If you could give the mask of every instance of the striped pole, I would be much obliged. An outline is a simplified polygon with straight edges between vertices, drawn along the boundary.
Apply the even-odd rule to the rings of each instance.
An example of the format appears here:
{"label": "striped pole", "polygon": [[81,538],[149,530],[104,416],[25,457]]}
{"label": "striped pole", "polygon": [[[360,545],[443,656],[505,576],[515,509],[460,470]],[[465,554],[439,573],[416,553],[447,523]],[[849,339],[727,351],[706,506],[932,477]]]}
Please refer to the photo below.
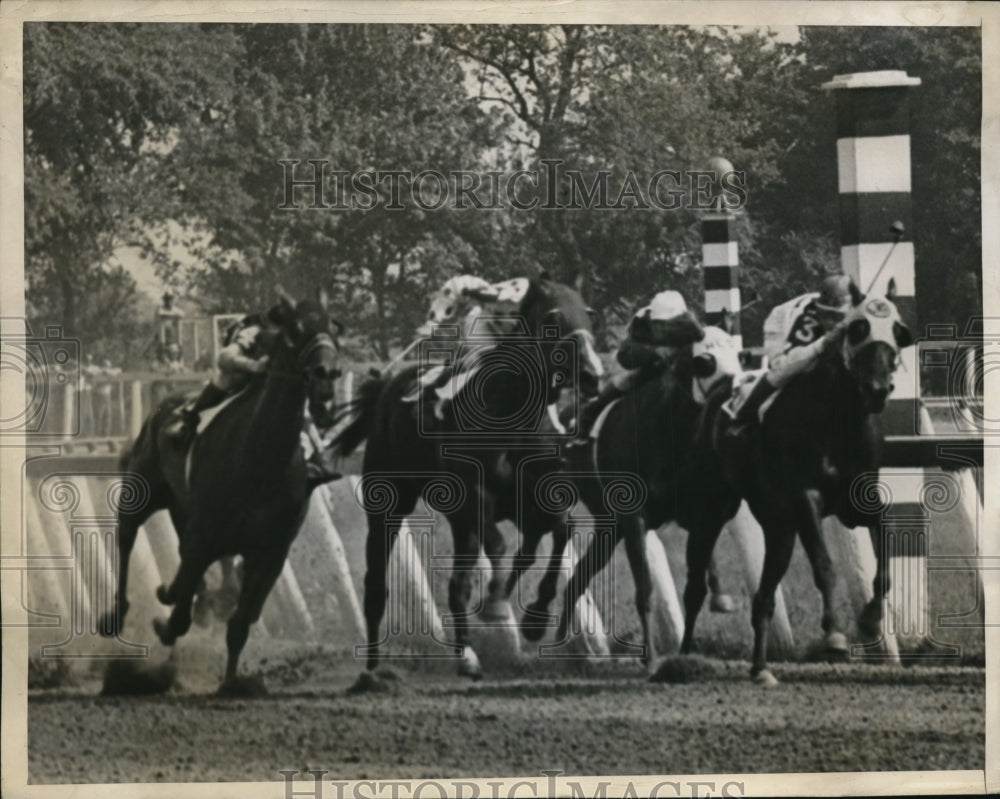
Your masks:
{"label": "striped pole", "polygon": [[742,338],[740,328],[740,303],[738,246],[735,225],[736,219],[733,214],[724,212],[704,214],[701,221],[703,270],[705,294],[705,324],[723,327],[723,318],[728,313],[732,326],[731,333],[737,341],[738,348],[742,348]]}
{"label": "striped pole", "polygon": [[[705,292],[705,324],[721,327],[736,338],[738,347],[742,349],[742,338],[740,328],[740,303],[738,244],[734,215],[726,209],[720,185],[724,176],[734,171],[733,163],[720,156],[714,156],[707,162],[707,171],[714,176],[712,183],[712,210],[701,217],[703,275]],[[729,316],[729,326],[723,324],[725,315]]]}
{"label": "striped pole", "polygon": [[[902,318],[916,336],[917,328],[911,187],[909,90],[922,82],[900,70],[838,75],[821,87],[835,92],[842,268],[869,297],[891,296]],[[921,501],[925,481],[923,469],[882,467],[878,478],[885,496],[891,503],[882,524],[890,577],[889,601],[893,614],[887,614],[885,635],[897,634],[902,642],[923,641],[929,633],[926,582],[926,558],[929,533],[928,514]],[[895,380],[896,387],[882,418],[886,435],[931,433],[928,412],[921,406],[916,346],[900,352],[900,367]]]}
{"label": "striped pole", "polygon": [[[907,76],[904,70],[836,75],[833,80],[823,84],[822,88],[835,91],[838,171],[841,225],[842,268],[868,296],[884,297],[894,290],[894,301],[904,322],[916,333],[917,328],[912,213],[909,120],[909,88],[920,84],[920,79]],[[915,346],[903,351],[895,390],[884,416],[888,433],[913,435],[920,432],[919,379]]]}

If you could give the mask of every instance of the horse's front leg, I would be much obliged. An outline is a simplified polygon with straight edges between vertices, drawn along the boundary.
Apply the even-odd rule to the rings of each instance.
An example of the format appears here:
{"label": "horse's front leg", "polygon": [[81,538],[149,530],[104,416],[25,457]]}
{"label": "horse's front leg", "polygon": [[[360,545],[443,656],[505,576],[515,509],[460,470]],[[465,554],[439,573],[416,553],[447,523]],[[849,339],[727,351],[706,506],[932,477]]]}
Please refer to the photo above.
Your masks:
{"label": "horse's front leg", "polygon": [[265,691],[263,683],[259,678],[240,678],[237,674],[239,659],[248,639],[250,626],[259,620],[265,602],[282,571],[287,555],[287,550],[256,553],[244,562],[244,576],[236,609],[228,621],[226,634],[227,658],[224,680],[219,689],[219,694],[234,696],[254,695]]}
{"label": "horse's front leg", "polygon": [[825,637],[825,646],[828,657],[843,659],[848,655],[847,638],[839,627],[834,602],[834,592],[836,581],[836,575],[823,533],[822,524],[822,499],[818,491],[810,489],[804,492],[799,503],[799,534],[812,568],[815,585],[821,594],[823,603],[822,626]]}
{"label": "horse's front leg", "polygon": [[890,580],[888,568],[888,559],[885,554],[885,538],[881,522],[872,522],[867,525],[876,561],[876,570],[872,585],[873,589],[872,599],[868,602],[862,611],[858,621],[859,631],[864,638],[873,642],[879,642],[883,640],[883,622],[885,599],[890,588]]}
{"label": "horse's front leg", "polygon": [[[103,615],[99,623],[99,632],[105,636],[116,636],[120,634],[129,606],[127,596],[130,558],[140,526],[146,521],[156,508],[163,507],[162,496],[151,497],[143,506],[133,509],[120,508],[118,512],[117,548],[118,558],[117,562],[118,576],[113,608]],[[142,480],[136,474],[131,477],[126,476],[123,483],[125,490],[122,495],[141,496],[146,490],[145,486],[136,483],[129,486],[134,480]]]}
{"label": "horse's front leg", "polygon": [[[713,578],[717,589],[719,580],[715,574],[714,550],[724,522],[720,522],[711,514],[706,512],[699,515],[696,520],[687,522],[688,534],[686,549],[687,571],[687,580],[683,594],[685,610],[685,626],[680,648],[681,654],[691,654],[693,647],[693,640],[695,625],[707,592],[712,589],[714,598]],[[706,574],[709,579],[706,586]]]}
{"label": "horse's front leg", "polygon": [[473,574],[476,570],[479,556],[479,537],[467,521],[453,517],[449,519],[452,529],[454,548],[452,571],[448,592],[449,608],[456,642],[461,650],[461,659],[458,670],[460,675],[479,680],[482,676],[482,667],[470,641],[469,628],[469,607]]}
{"label": "horse's front leg", "polygon": [[388,595],[387,574],[390,555],[397,536],[397,528],[388,524],[384,513],[368,513],[368,535],[366,541],[366,571],[364,581],[364,595],[363,608],[366,624],[367,643],[366,648],[366,670],[373,673],[379,666],[379,648],[383,640],[380,634],[381,625],[385,612]]}
{"label": "horse's front leg", "polygon": [[[556,520],[552,529],[553,540],[546,570],[538,586],[538,593],[536,599],[526,607],[521,623],[521,633],[527,641],[536,642],[542,638],[555,619],[548,611],[555,596],[562,567],[567,540],[567,528],[564,517]],[[530,558],[523,568],[533,563],[538,544],[545,531],[542,524],[527,524],[523,533],[524,549],[530,553]]]}
{"label": "horse's front leg", "polygon": [[[641,626],[643,638],[643,650],[642,661],[650,672],[655,666],[657,658],[652,630],[653,588],[646,551],[646,533],[644,520],[639,515],[619,515],[616,526],[624,528],[620,533],[624,537],[626,553],[635,585],[635,603]],[[702,574],[704,579],[704,568]]]}
{"label": "horse's front leg", "polygon": [[765,541],[765,554],[762,574],[759,586],[752,603],[752,624],[754,631],[754,643],[751,676],[754,681],[765,686],[777,684],[777,680],[767,668],[767,645],[769,630],[775,607],[775,593],[780,582],[787,570],[794,549],[795,531],[791,525],[781,524],[763,524]]}

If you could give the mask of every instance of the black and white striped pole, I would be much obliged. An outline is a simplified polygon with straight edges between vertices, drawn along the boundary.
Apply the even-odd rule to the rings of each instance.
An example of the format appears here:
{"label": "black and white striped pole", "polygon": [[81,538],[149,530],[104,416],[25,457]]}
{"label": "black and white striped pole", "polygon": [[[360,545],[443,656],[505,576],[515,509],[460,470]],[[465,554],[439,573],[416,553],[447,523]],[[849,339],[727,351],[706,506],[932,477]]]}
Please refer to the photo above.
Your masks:
{"label": "black and white striped pole", "polygon": [[705,324],[722,327],[734,336],[742,350],[742,339],[740,325],[739,257],[735,215],[725,207],[719,186],[724,176],[733,173],[734,168],[731,162],[720,156],[715,156],[707,162],[707,171],[714,174],[713,209],[703,215],[701,220],[703,273],[705,296]]}
{"label": "black and white striped pole", "polygon": [[[921,84],[919,78],[909,76],[903,71],[893,70],[839,75],[821,87],[835,92],[838,172],[841,225],[841,253],[843,269],[868,296],[891,296],[904,322],[915,332],[917,323],[911,189],[910,124],[909,89]],[[919,374],[915,346],[903,351],[895,389],[884,417],[887,428],[894,434],[916,434],[920,432]]]}
{"label": "black and white striped pole", "polygon": [[[821,87],[835,92],[838,172],[841,225],[842,268],[869,297],[891,297],[903,320],[917,335],[915,263],[912,230],[910,119],[910,90],[922,81],[897,70],[838,75]],[[894,633],[903,641],[920,644],[930,636],[926,559],[930,533],[930,516],[922,501],[926,490],[924,469],[882,467],[879,472],[880,490],[891,503],[880,530],[890,562],[889,610],[884,623],[890,642]],[[917,348],[912,346],[900,352],[900,366],[895,379],[895,388],[883,417],[883,429],[887,435],[911,435],[932,432],[929,416],[921,405]]]}
{"label": "black and white striped pole", "polygon": [[[722,189],[723,179],[735,172],[732,162],[723,157],[714,155],[706,164],[706,171],[712,174],[712,209],[704,213],[701,219],[703,273],[705,297],[705,324],[717,326],[727,331],[735,338],[737,347],[742,350],[743,346],[740,323],[741,299],[739,280],[739,256],[736,214],[727,207]],[[756,593],[762,573],[765,552],[763,532],[746,504],[742,503],[738,513],[727,525],[741,559],[748,593],[752,596]],[[776,591],[776,605],[769,636],[768,651],[778,657],[793,657],[795,645],[781,586]]]}

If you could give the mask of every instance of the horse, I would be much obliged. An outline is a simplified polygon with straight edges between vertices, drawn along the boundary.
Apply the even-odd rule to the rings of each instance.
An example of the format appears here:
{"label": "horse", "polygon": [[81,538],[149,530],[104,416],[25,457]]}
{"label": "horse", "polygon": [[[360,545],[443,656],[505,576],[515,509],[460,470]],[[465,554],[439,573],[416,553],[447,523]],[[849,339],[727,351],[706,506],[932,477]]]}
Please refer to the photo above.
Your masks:
{"label": "horse", "polygon": [[[516,312],[506,318],[480,319],[492,330],[485,343],[476,343],[475,335],[460,346],[451,378],[465,386],[454,393],[451,409],[442,415],[433,391],[424,392],[415,404],[404,401],[418,379],[417,365],[387,377],[375,377],[362,385],[354,410],[357,416],[332,440],[333,451],[345,456],[366,439],[361,496],[368,523],[364,604],[368,641],[365,678],[374,679],[379,663],[379,631],[387,600],[386,569],[398,528],[388,521],[410,515],[419,497],[446,516],[453,534],[454,554],[448,594],[459,661],[458,673],[476,679],[483,671],[470,642],[467,614],[473,570],[481,544],[493,566],[487,608],[508,598],[501,575],[506,544],[495,523],[506,518],[514,521],[526,538],[535,541],[564,522],[564,515],[533,502],[530,487],[544,475],[563,468],[553,406],[563,391],[572,388],[587,396],[594,395],[603,367],[595,351],[588,309],[576,290],[544,277],[522,281]],[[467,352],[470,369],[458,368],[465,358]]]}
{"label": "horse", "polygon": [[[744,498],[764,531],[765,555],[761,579],[751,607],[754,638],[751,678],[761,686],[778,682],[767,667],[766,648],[769,624],[774,612],[776,588],[787,570],[797,533],[813,568],[814,580],[823,600],[822,624],[828,649],[846,655],[847,647],[832,600],[836,576],[822,533],[822,518],[835,515],[846,527],[868,527],[877,563],[872,599],[862,611],[858,626],[863,636],[877,640],[881,635],[883,601],[889,586],[880,522],[886,505],[876,485],[882,438],[880,417],[892,390],[899,350],[913,344],[912,335],[889,300],[864,298],[850,311],[835,340],[812,369],[791,379],[776,397],[761,423],[734,435],[729,432],[734,422],[723,409],[726,394],[718,391],[706,405],[694,448],[702,463],[692,465],[693,484],[718,490],[732,505],[733,497]],[[695,623],[705,595],[704,568],[722,525],[714,523],[691,532],[688,549],[688,579],[684,594],[686,628],[681,653],[691,652]]]}
{"label": "horse", "polygon": [[[705,400],[721,393],[728,396],[734,375],[741,371],[737,349],[731,337],[719,328],[706,328],[707,347],[697,343],[691,354],[683,355],[654,379],[647,380],[607,408],[591,448],[580,448],[581,455],[591,461],[574,474],[581,497],[592,511],[603,507],[615,520],[609,528],[610,543],[595,534],[567,583],[563,610],[555,640],[566,640],[577,599],[585,592],[594,575],[607,564],[619,542],[623,541],[636,588],[635,601],[643,636],[642,661],[651,670],[657,660],[651,630],[652,588],[645,548],[646,531],[674,521],[688,531],[688,545],[706,529],[720,528],[737,510],[740,498],[723,483],[691,480],[696,436]],[[608,495],[623,474],[633,475],[641,482],[640,497],[631,503],[612,503]],[[713,594],[718,594],[718,579],[710,559],[701,564],[700,580],[713,582]]]}
{"label": "horse", "polygon": [[168,509],[180,541],[180,567],[171,584],[157,588],[157,599],[173,608],[168,620],[154,619],[154,629],[163,644],[170,646],[190,628],[192,601],[206,570],[215,561],[240,554],[243,574],[237,605],[226,626],[227,662],[221,693],[243,694],[256,688],[250,681],[237,678],[238,662],[252,623],[258,620],[268,594],[281,573],[291,545],[306,514],[313,483],[308,479],[300,438],[307,401],[324,404],[333,397],[333,382],[339,373],[336,338],[323,300],[295,302],[279,290],[280,300],[267,315],[274,328],[266,332],[267,369],[223,407],[189,448],[170,433],[178,409],[188,398],[178,394],[165,399],[145,421],[135,442],[122,459],[125,498],[118,510],[118,584],[113,608],[100,621],[102,635],[117,635],[128,611],[127,588],[129,559],[139,527],[158,509]]}

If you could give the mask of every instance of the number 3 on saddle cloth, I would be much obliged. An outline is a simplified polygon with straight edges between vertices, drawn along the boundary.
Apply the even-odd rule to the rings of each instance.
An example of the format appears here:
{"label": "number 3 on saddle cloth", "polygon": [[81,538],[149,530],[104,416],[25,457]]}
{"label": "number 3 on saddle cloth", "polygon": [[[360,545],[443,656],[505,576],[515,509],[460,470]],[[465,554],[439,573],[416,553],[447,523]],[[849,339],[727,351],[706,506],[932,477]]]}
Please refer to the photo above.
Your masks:
{"label": "number 3 on saddle cloth", "polygon": [[759,381],[767,374],[774,389],[773,393],[762,402],[757,414],[758,421],[762,421],[784,386],[794,374],[808,370],[820,352],[820,340],[826,334],[812,304],[819,294],[809,292],[774,308],[764,322],[764,353],[770,361],[767,368],[741,374],[734,381],[732,397],[723,405],[723,411],[733,418],[738,414]]}

